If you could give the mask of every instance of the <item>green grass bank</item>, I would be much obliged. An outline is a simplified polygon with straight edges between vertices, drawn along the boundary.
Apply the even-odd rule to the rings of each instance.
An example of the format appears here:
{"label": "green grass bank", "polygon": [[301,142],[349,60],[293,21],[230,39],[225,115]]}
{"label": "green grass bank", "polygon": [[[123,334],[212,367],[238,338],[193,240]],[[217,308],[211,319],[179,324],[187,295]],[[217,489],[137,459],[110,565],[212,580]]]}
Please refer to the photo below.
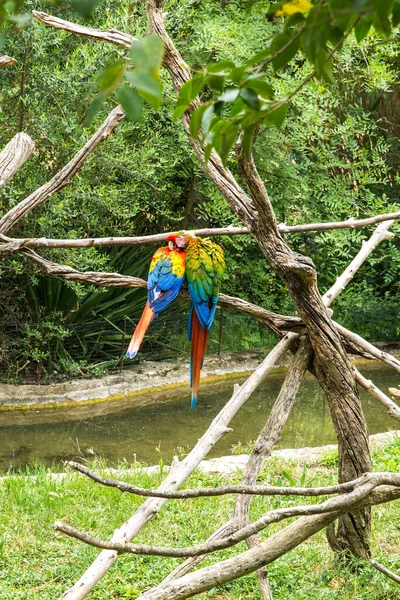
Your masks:
{"label": "green grass bank", "polygon": [[[33,465],[22,474],[8,476],[0,481],[0,600],[54,600],[77,579],[98,553],[95,549],[55,532],[52,527],[55,520],[61,520],[105,539],[110,538],[114,529],[122,524],[142,502],[140,498],[98,485],[73,472],[58,478],[49,470],[40,465]],[[328,547],[324,534],[320,533],[298,548],[269,566],[271,588],[275,600],[400,600],[400,587],[365,563],[356,563],[351,570],[336,562]],[[231,516],[235,497],[227,497],[169,501],[158,516],[143,530],[135,541],[152,544],[182,546],[201,542]],[[134,600],[145,590],[163,579],[178,562],[174,559],[153,557],[134,557],[123,555],[89,596],[90,600],[113,599]],[[329,451],[316,463],[301,463],[275,457],[269,460],[259,481],[275,485],[298,485],[313,486],[335,484],[337,476],[337,454]],[[395,572],[400,572],[400,501],[373,508],[373,557]],[[246,577],[196,597],[203,599],[256,600],[260,598],[255,576]],[[374,470],[398,471],[400,467],[400,438],[396,438],[373,453]],[[117,465],[126,471],[121,478],[141,486],[156,487],[165,476],[161,461],[159,473],[149,475],[144,469],[128,470],[129,464]],[[252,505],[252,519],[269,510],[298,503],[314,503],[317,499],[273,498],[255,498]],[[187,487],[227,484],[227,477],[197,473],[187,483]],[[210,556],[204,564],[209,564],[244,549],[243,543],[234,549],[222,551]],[[240,483],[240,472],[228,479],[232,483]],[[90,465],[100,471],[105,466],[97,461]],[[276,524],[268,529],[269,533],[276,531],[283,524]]]}

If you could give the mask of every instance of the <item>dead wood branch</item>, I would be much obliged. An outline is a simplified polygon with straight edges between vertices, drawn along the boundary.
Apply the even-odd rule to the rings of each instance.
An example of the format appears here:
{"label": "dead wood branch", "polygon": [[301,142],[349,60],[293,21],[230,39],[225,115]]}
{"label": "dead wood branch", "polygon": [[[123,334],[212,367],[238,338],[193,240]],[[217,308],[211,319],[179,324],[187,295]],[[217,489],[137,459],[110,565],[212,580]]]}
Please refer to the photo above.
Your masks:
{"label": "dead wood branch", "polygon": [[[265,425],[258,437],[244,469],[241,483],[251,487],[255,484],[262,467],[266,460],[271,454],[273,446],[278,442],[296,399],[299,388],[307,370],[310,366],[312,360],[313,352],[308,338],[304,338],[300,343],[295,356],[287,373],[283,384]],[[252,496],[248,495],[238,497],[235,507],[233,519],[238,529],[245,527],[250,521],[249,513]],[[268,574],[266,566],[256,572],[262,596],[267,599],[271,594],[268,579]],[[248,549],[255,547],[260,543],[256,534],[245,539]]]}
{"label": "dead wood branch", "polygon": [[133,544],[128,542],[118,543],[101,540],[68,525],[57,521],[54,526],[55,529],[89,544],[103,549],[114,550],[119,553],[127,553],[171,557],[178,557],[197,556],[212,553],[232,546],[265,529],[268,525],[298,516],[318,515],[334,511],[347,512],[350,508],[359,503],[379,485],[385,485],[400,486],[400,475],[396,473],[368,473],[359,479],[363,480],[355,485],[353,491],[328,500],[321,504],[298,506],[273,510],[268,512],[251,524],[239,529],[230,536],[212,543],[208,542],[183,548],[172,548],[156,546],[150,546],[143,544]]}
{"label": "dead wood branch", "polygon": [[[239,555],[206,568],[187,575],[169,583],[153,589],[140,596],[140,600],[171,600],[187,598],[218,585],[252,572],[269,563],[286,553],[316,533],[349,509],[361,508],[391,501],[400,497],[400,474],[388,473],[371,473],[365,475],[365,482],[357,487],[353,492],[333,498],[318,506],[314,505],[272,511],[260,518],[269,521],[282,520],[289,517],[289,513],[295,514],[304,509],[306,515],[269,538],[258,546]],[[126,552],[130,545],[123,541],[118,543],[118,548],[113,541],[113,552]],[[169,549],[161,548],[160,552],[173,550],[176,557],[176,552],[186,551],[186,549]],[[376,486],[381,486],[378,490],[374,491]],[[197,546],[195,552],[200,551]]]}
{"label": "dead wood branch", "polygon": [[389,365],[400,372],[400,361],[392,355],[386,352],[381,350],[357,334],[349,330],[333,320],[334,324],[339,333],[347,340],[355,345],[359,349],[364,351],[372,357]]}
{"label": "dead wood branch", "polygon": [[52,16],[44,12],[36,11],[35,10],[31,12],[35,18],[48,26],[58,29],[64,30],[74,34],[81,35],[85,37],[99,41],[103,41],[126,48],[129,48],[136,39],[132,36],[114,29],[106,30],[99,30],[84,26]]}
{"label": "dead wood branch", "polygon": [[[266,258],[285,284],[300,316],[305,323],[315,355],[314,365],[317,378],[327,398],[339,443],[339,473],[340,481],[350,480],[371,469],[371,462],[366,425],[351,364],[318,291],[315,266],[309,258],[292,251],[284,242],[278,230],[275,215],[266,190],[252,159],[239,152],[237,160],[250,194],[251,201],[234,179],[232,175],[216,158],[213,162],[213,152],[209,162],[205,166],[202,147],[191,138],[189,128],[190,110],[181,117],[192,146],[195,150],[201,163],[236,214],[252,232]],[[189,69],[164,28],[163,0],[146,0],[146,5],[150,31],[159,35],[164,42],[165,52],[164,63],[177,90],[190,76]],[[367,510],[340,524],[340,537],[343,548],[350,550],[356,555],[365,557],[369,554],[368,543],[370,536],[370,516]],[[228,192],[226,183],[235,188],[235,195]]]}
{"label": "dead wood branch", "polygon": [[[254,571],[272,562],[284,554],[288,552],[325,527],[339,516],[339,511],[308,517],[303,517],[297,521],[266,540],[259,546],[232,558],[203,569],[198,570],[165,585],[153,589],[140,596],[137,600],[179,600],[184,599],[211,588]],[[388,486],[382,486],[368,495],[363,501],[364,506],[370,506],[391,501],[400,497],[400,489]]]}
{"label": "dead wood branch", "polygon": [[73,281],[84,284],[88,284],[113,288],[114,287],[138,287],[147,288],[147,282],[139,278],[121,275],[117,273],[100,272],[92,271],[81,272],[69,266],[55,263],[40,256],[32,250],[27,248],[23,250],[24,255],[41,267],[47,274],[69,281]]}
{"label": "dead wood branch", "polygon": [[368,563],[380,572],[388,577],[397,583],[400,584],[400,576],[396,574],[391,571],[386,567],[375,560],[371,559]]}
{"label": "dead wood branch", "polygon": [[[48,274],[69,281],[75,281],[79,283],[107,287],[147,287],[146,281],[139,278],[121,275],[117,273],[99,272],[82,272],[68,266],[55,263],[40,256],[31,249],[25,248],[21,249],[25,256],[34,262]],[[219,304],[224,307],[231,308],[250,315],[260,321],[274,333],[280,337],[289,331],[300,332],[305,332],[305,326],[300,318],[277,314],[241,299],[223,294],[219,295]],[[343,342],[351,352],[369,358],[373,357],[390,365],[400,371],[400,362],[393,356],[380,350],[353,332],[334,322],[336,327],[342,335]],[[0,239],[11,240],[6,246],[18,243],[15,239],[0,235]],[[188,292],[180,292],[184,297]]]}
{"label": "dead wood branch", "polygon": [[13,137],[0,154],[0,188],[4,186],[21,167],[34,151],[35,145],[30,136],[24,133],[20,132]]}
{"label": "dead wood branch", "polygon": [[75,155],[73,159],[58,172],[49,182],[42,186],[25,199],[12,208],[4,215],[0,221],[0,233],[4,234],[17,222],[22,218],[31,210],[39,205],[53,194],[69,184],[72,179],[83,165],[86,161],[88,157],[99,144],[110,135],[115,128],[125,115],[121,107],[118,106],[112,111],[104,122],[96,132],[79,152]]}
{"label": "dead wood branch", "polygon": [[[177,467],[171,471],[160,487],[160,491],[173,491],[179,488],[222,436],[229,431],[228,425],[233,417],[262,382],[277,362],[291,346],[293,338],[297,334],[288,334],[277,345],[242,386],[236,385],[232,396],[191,451]],[[61,596],[62,600],[82,600],[115,562],[119,554],[115,552],[104,549],[77,582]],[[145,501],[136,512],[120,529],[115,531],[112,541],[119,543],[130,541],[159,511],[167,500],[151,498]]]}
{"label": "dead wood branch", "polygon": [[345,221],[320,223],[287,226],[286,224],[279,224],[278,226],[280,233],[299,233],[315,231],[324,231],[338,229],[351,229],[373,225],[387,220],[398,219],[400,218],[400,212],[397,212],[374,216],[363,219],[358,219],[351,218]]}
{"label": "dead wood branch", "polygon": [[345,270],[337,279],[334,285],[321,297],[326,306],[329,306],[340,293],[348,284],[365,261],[366,259],[381,242],[396,237],[393,233],[387,230],[394,224],[394,220],[389,220],[379,225],[367,242],[363,240],[361,249]]}
{"label": "dead wood branch", "polygon": [[[9,238],[10,243],[12,240],[19,243],[18,249],[23,247],[32,249],[43,248],[72,248],[89,247],[128,246],[152,244],[164,242],[172,232],[145,236],[123,237],[90,238],[70,239],[34,238]],[[278,224],[278,230],[281,233],[294,233],[310,231],[311,232],[323,229],[329,230],[343,228],[354,228],[392,220],[400,218],[400,212],[381,215],[363,220],[351,220],[352,224],[351,227],[347,225],[348,221],[337,223],[320,223],[289,226]],[[228,226],[221,228],[210,228],[195,230],[192,232],[199,237],[249,235],[249,230],[245,227]]]}
{"label": "dead wood branch", "polygon": [[387,409],[390,416],[400,421],[400,407],[385,394],[376,386],[374,385],[372,381],[367,379],[354,367],[354,370],[357,383],[361,386],[376,399]]}
{"label": "dead wood branch", "polygon": [[16,59],[6,55],[2,55],[4,56],[0,56],[0,68],[4,68],[7,67],[12,66],[17,63]]}
{"label": "dead wood branch", "polygon": [[346,512],[355,505],[361,503],[376,487],[385,485],[400,486],[400,473],[366,473],[356,481],[351,482],[353,489],[349,492],[328,500],[320,504],[297,506],[277,509],[267,512],[254,522],[239,529],[233,534],[228,537],[212,542],[207,542],[183,548],[172,548],[156,546],[150,546],[143,544],[134,544],[127,542],[109,542],[96,538],[85,532],[80,531],[66,524],[57,521],[54,525],[55,529],[89,544],[103,549],[114,550],[119,553],[126,553],[172,557],[178,557],[198,556],[215,552],[232,546],[265,529],[268,525],[298,516],[318,515],[334,511]]}
{"label": "dead wood branch", "polygon": [[277,486],[243,485],[245,484],[227,486],[204,488],[188,489],[173,491],[162,491],[159,489],[152,489],[142,488],[129,483],[104,477],[91,469],[81,464],[74,461],[69,461],[68,464],[71,468],[85,475],[97,483],[108,487],[112,487],[131,494],[148,497],[155,497],[171,499],[182,499],[223,496],[229,494],[247,494],[265,496],[300,496],[311,497],[343,493],[351,491],[366,480],[363,476],[353,481],[326,487],[313,488]]}

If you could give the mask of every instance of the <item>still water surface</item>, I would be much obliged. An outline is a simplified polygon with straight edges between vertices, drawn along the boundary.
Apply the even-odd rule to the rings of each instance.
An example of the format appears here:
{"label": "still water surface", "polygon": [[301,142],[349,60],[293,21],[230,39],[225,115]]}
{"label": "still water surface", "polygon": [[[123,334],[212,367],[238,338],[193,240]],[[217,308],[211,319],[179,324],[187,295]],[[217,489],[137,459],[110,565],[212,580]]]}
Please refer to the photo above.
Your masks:
{"label": "still water surface", "polygon": [[[22,424],[8,425],[6,414],[0,415],[0,472],[4,473],[9,469],[17,469],[36,459],[47,464],[80,457],[96,455],[103,458],[111,465],[123,460],[132,462],[135,458],[148,464],[157,464],[161,455],[165,463],[169,461],[178,448],[190,449],[204,432],[216,415],[232,394],[233,381],[205,384],[201,387],[198,408],[194,410],[190,408],[190,393],[188,388],[169,393],[169,401],[139,408],[134,406],[136,398],[102,408],[102,412],[113,411],[106,414],[98,415],[99,407],[88,407],[63,413],[58,410],[19,414]],[[298,399],[282,435],[279,447],[292,447],[317,446],[335,442],[335,436],[327,404],[314,378],[308,375],[305,379],[298,395]],[[265,422],[279,391],[285,374],[271,374],[263,386],[257,390],[231,422],[232,432],[223,437],[213,450],[211,456],[219,456],[230,453],[233,445],[254,440]],[[362,402],[371,434],[399,428],[398,423],[387,415],[386,409],[362,390]],[[373,363],[367,367],[359,367],[363,374],[374,381],[387,394],[387,387],[399,387],[400,375],[392,369]]]}

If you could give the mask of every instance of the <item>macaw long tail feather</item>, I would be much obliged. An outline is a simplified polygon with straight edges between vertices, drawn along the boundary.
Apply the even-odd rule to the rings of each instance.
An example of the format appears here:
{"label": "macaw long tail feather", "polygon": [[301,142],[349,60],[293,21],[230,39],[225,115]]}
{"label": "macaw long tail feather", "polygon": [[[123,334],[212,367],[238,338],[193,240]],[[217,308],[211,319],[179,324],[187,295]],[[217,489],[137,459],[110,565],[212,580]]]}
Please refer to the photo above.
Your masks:
{"label": "macaw long tail feather", "polygon": [[207,347],[208,339],[208,329],[202,327],[197,315],[196,310],[192,309],[191,314],[191,361],[190,374],[192,393],[191,407],[195,409],[197,402],[197,398],[200,380],[200,373]]}
{"label": "macaw long tail feather", "polygon": [[130,358],[134,358],[139,350],[141,344],[143,340],[145,334],[151,322],[155,315],[153,310],[147,301],[140,320],[134,332],[130,342],[126,356]]}

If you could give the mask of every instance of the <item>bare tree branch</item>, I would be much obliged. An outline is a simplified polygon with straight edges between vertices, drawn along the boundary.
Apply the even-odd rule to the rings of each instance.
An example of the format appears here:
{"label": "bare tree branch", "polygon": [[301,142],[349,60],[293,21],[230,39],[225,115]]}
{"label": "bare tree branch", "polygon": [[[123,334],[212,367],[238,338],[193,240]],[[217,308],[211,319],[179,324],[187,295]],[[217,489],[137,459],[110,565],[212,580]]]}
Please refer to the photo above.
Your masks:
{"label": "bare tree branch", "polygon": [[268,525],[298,516],[306,516],[335,512],[335,519],[337,515],[337,511],[346,512],[356,504],[360,504],[372,491],[375,487],[385,485],[400,486],[400,473],[367,473],[355,481],[349,483],[353,484],[353,490],[319,504],[307,505],[276,509],[266,513],[254,522],[239,529],[233,534],[220,540],[212,542],[207,542],[183,548],[171,548],[141,544],[134,544],[127,542],[109,542],[101,540],[61,522],[56,522],[54,526],[56,530],[60,531],[91,545],[108,550],[114,550],[120,553],[128,553],[146,555],[177,557],[197,556],[207,554],[230,547],[265,529]]}
{"label": "bare tree branch", "polygon": [[32,13],[35,18],[46,25],[54,28],[63,30],[99,41],[103,41],[124,47],[125,48],[129,48],[136,39],[132,36],[114,29],[106,30],[99,30],[84,26],[55,17],[48,14],[47,13],[34,10]]}
{"label": "bare tree branch", "polygon": [[13,137],[0,154],[0,188],[4,186],[14,174],[18,171],[34,150],[35,145],[30,136],[24,133],[20,132]]}
{"label": "bare tree branch", "polygon": [[94,481],[108,487],[112,487],[124,492],[147,497],[154,497],[170,499],[183,499],[209,497],[216,497],[231,494],[246,494],[265,496],[300,496],[311,497],[343,493],[351,491],[357,486],[365,482],[365,475],[353,481],[331,486],[313,488],[301,487],[280,486],[238,485],[204,488],[187,489],[174,491],[163,491],[159,489],[149,489],[136,486],[123,481],[116,480],[104,477],[91,469],[75,461],[69,461],[67,464],[73,469],[85,475]]}
{"label": "bare tree branch", "polygon": [[53,194],[69,184],[71,180],[79,170],[96,147],[111,134],[120,121],[124,118],[125,114],[121,107],[118,106],[112,111],[104,122],[97,131],[71,161],[60,170],[49,182],[42,186],[25,199],[12,208],[4,215],[0,221],[0,233],[4,234],[17,222],[22,218],[31,210],[39,205]]}
{"label": "bare tree branch", "polygon": [[281,233],[300,233],[310,231],[323,231],[337,229],[353,229],[355,228],[373,225],[388,220],[400,218],[400,212],[394,212],[392,213],[384,214],[357,220],[352,217],[345,221],[321,223],[288,226],[284,224],[277,225]]}
{"label": "bare tree branch", "polygon": [[[247,551],[239,555],[211,566],[196,571],[167,584],[153,589],[141,595],[137,600],[181,600],[211,588],[254,571],[270,563],[285,554],[322,529],[339,516],[340,511],[304,517],[270,537],[257,547]],[[363,506],[370,506],[391,501],[400,497],[400,489],[387,486],[382,486],[365,497],[363,501]]]}
{"label": "bare tree branch", "polygon": [[367,380],[354,366],[354,369],[356,380],[363,388],[382,404],[387,409],[390,416],[400,421],[400,407],[385,394],[376,386],[375,386],[371,380]]}
{"label": "bare tree branch", "polygon": [[0,57],[0,68],[4,68],[9,66],[13,66],[17,61],[13,58],[9,56],[5,55],[1,56]]}
{"label": "bare tree branch", "polygon": [[147,288],[147,282],[140,278],[130,276],[126,276],[116,273],[89,271],[81,272],[69,266],[55,263],[40,256],[32,250],[27,248],[23,250],[24,255],[41,267],[47,274],[69,281],[73,281],[84,284],[88,284],[113,288],[114,287],[138,287]]}
{"label": "bare tree branch", "polygon": [[[365,482],[348,494],[333,498],[320,505],[312,505],[272,511],[245,529],[264,527],[269,523],[279,521],[299,514],[304,510],[306,515],[263,542],[258,546],[239,555],[195,572],[151,590],[140,596],[140,600],[172,600],[186,598],[259,569],[263,565],[269,564],[307,539],[348,510],[390,501],[400,496],[400,475],[391,473],[365,474]],[[170,550],[176,556],[185,552],[204,552],[204,545],[180,549],[145,547],[141,545],[141,551],[171,556]],[[124,542],[103,542],[94,538],[95,545],[102,544],[112,547],[114,552],[138,551],[138,545]],[[67,533],[72,533],[70,528],[57,523],[56,529],[62,529]],[[373,491],[376,486],[382,486],[377,491]],[[84,541],[93,540],[89,535]]]}
{"label": "bare tree branch", "polygon": [[[191,451],[177,467],[171,471],[161,486],[161,491],[172,491],[179,488],[222,436],[229,431],[228,426],[229,422],[255,390],[265,379],[276,363],[285,353],[289,349],[296,334],[287,334],[269,354],[242,386],[236,385],[232,396]],[[103,576],[117,559],[118,554],[104,549],[77,582],[61,596],[62,600],[82,600]],[[145,501],[136,512],[120,529],[115,531],[112,541],[119,543],[129,541],[138,534],[145,524],[155,516],[167,500],[151,498]]]}
{"label": "bare tree branch", "polygon": [[[298,349],[280,392],[266,423],[257,440],[243,472],[242,483],[250,486],[255,484],[259,473],[265,461],[271,453],[273,447],[279,440],[284,426],[296,399],[297,392],[311,359],[311,348],[308,341],[304,340]],[[334,300],[343,290],[377,244],[386,239],[387,231],[379,226],[368,241],[364,244],[359,252],[341,276],[322,298],[327,305]],[[251,496],[240,496],[236,503],[233,520],[219,530],[217,538],[230,535],[239,527],[243,527],[248,521]],[[198,557],[192,557],[172,571],[163,583],[184,575],[196,566],[203,559]],[[267,575],[262,568],[257,574],[262,593],[266,596],[268,592],[267,585]],[[248,547],[254,547],[257,543],[257,539],[254,535],[246,540]]]}
{"label": "bare tree branch", "polygon": [[347,340],[352,343],[357,347],[366,352],[372,357],[389,365],[400,372],[400,361],[392,355],[386,352],[381,350],[357,334],[349,330],[333,320],[334,324],[339,333]]}
{"label": "bare tree branch", "polygon": [[381,242],[396,237],[393,233],[387,230],[394,224],[394,220],[390,220],[378,225],[378,226],[368,241],[363,241],[361,249],[345,270],[337,279],[335,283],[321,298],[326,306],[330,306],[330,305],[351,280],[362,265],[366,259]]}
{"label": "bare tree branch", "polygon": [[[27,248],[35,249],[40,248],[68,248],[122,246],[129,246],[161,243],[167,240],[168,236],[175,232],[168,232],[164,233],[146,236],[122,237],[90,238],[70,239],[34,238],[4,238],[5,241],[17,244],[16,249]],[[289,226],[278,224],[278,231],[281,233],[291,233],[361,227],[400,218],[400,212],[396,213],[390,213],[357,221],[352,219],[348,221],[336,223],[320,223]],[[248,235],[250,231],[245,227],[236,227],[231,225],[223,228],[210,228],[193,230],[194,235],[201,237]]]}
{"label": "bare tree branch", "polygon": [[368,563],[380,572],[388,577],[397,583],[400,584],[400,576],[396,574],[391,571],[386,567],[375,560],[371,559],[370,559]]}

